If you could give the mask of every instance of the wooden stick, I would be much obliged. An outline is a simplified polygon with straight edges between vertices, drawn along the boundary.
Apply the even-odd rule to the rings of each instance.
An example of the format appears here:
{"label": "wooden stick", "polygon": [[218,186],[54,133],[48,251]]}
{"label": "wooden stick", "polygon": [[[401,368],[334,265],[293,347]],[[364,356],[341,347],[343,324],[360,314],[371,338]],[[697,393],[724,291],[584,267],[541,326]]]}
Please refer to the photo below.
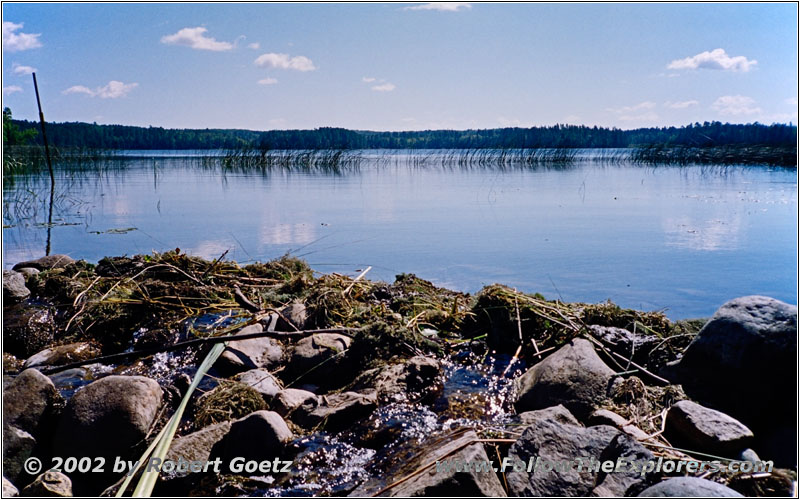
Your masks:
{"label": "wooden stick", "polygon": [[342,295],[346,297],[347,294],[358,281],[360,280],[371,270],[372,266],[368,266],[362,273],[358,275],[348,287],[343,291]]}

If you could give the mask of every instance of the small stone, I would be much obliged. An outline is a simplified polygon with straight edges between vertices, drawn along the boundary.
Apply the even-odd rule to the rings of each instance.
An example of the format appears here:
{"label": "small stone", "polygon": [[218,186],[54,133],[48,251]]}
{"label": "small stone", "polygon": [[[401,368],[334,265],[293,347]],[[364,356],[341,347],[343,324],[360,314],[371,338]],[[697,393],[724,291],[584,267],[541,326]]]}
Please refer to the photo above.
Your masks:
{"label": "small stone", "polygon": [[337,334],[316,334],[304,338],[297,342],[291,351],[286,371],[293,377],[302,377],[303,381],[308,382],[325,381],[336,372],[336,362],[331,359],[340,354],[351,345],[352,339],[348,336]]}
{"label": "small stone", "polygon": [[[175,439],[172,443],[166,457],[167,460],[176,461],[181,458],[186,461],[197,461],[206,462],[212,459],[211,452],[213,448],[230,430],[232,422],[228,421],[211,425],[190,434]],[[177,473],[176,476],[183,476],[189,474],[187,473]]]}
{"label": "small stone", "polygon": [[354,392],[344,392],[325,396],[318,397],[318,401],[300,407],[293,416],[293,421],[306,428],[312,428],[319,426],[328,431],[335,432],[350,426],[354,422],[368,416],[377,406],[377,400],[375,394],[362,394]]}
{"label": "small stone", "polygon": [[52,254],[54,255],[45,256],[35,260],[21,262],[16,264],[12,269],[17,270],[23,268],[33,268],[40,271],[63,268],[72,263],[77,262],[67,255],[59,254]]}
{"label": "small stone", "polygon": [[31,267],[25,267],[15,270],[24,276],[26,280],[26,281],[31,278],[39,274],[40,272],[39,270]]}
{"label": "small stone", "polygon": [[6,498],[19,496],[19,491],[4,475],[2,481],[2,497]]}
{"label": "small stone", "polygon": [[251,387],[260,393],[266,402],[271,401],[275,395],[282,390],[280,383],[270,372],[264,369],[254,369],[236,375],[234,379]]}
{"label": "small stone", "polygon": [[17,480],[23,470],[23,464],[31,455],[36,444],[35,440],[31,434],[5,423],[4,422],[2,441],[3,475],[9,478],[12,482]]}
{"label": "small stone", "polygon": [[245,460],[253,460],[257,461],[272,460],[281,455],[285,444],[294,437],[284,420],[274,411],[260,410],[233,422],[229,431],[211,450],[211,456],[220,456],[225,464],[229,463],[232,459],[241,457]]}
{"label": "small stone", "polygon": [[290,388],[283,390],[276,394],[272,401],[272,409],[283,417],[287,417],[298,408],[302,406],[306,406],[318,404],[318,396],[312,392],[299,389]]}
{"label": "small stone", "polygon": [[679,477],[668,479],[652,486],[639,493],[638,497],[744,497],[740,493],[719,483],[695,477]]}
{"label": "small stone", "polygon": [[4,270],[2,278],[3,286],[3,299],[10,303],[19,302],[30,296],[31,292],[26,286],[24,277],[20,272]]}
{"label": "small stone", "polygon": [[5,422],[27,432],[36,437],[40,436],[40,424],[46,424],[43,419],[54,416],[54,406],[63,401],[51,380],[36,369],[27,369],[20,373],[3,392],[3,416]]}
{"label": "small stone", "polygon": [[676,446],[683,446],[703,452],[725,456],[734,456],[747,448],[754,438],[753,433],[744,425],[735,419],[721,412],[700,405],[688,400],[684,400],[674,404],[669,408],[666,419],[666,425],[667,435]]}
{"label": "small stone", "polygon": [[301,303],[296,302],[287,306],[280,310],[280,315],[277,321],[276,327],[276,331],[287,332],[291,332],[304,329],[308,319],[308,314],[305,305]]}
{"label": "small stone", "polygon": [[548,408],[524,412],[517,415],[516,419],[526,427],[530,426],[540,421],[551,421],[563,424],[569,424],[577,426],[581,425],[575,417],[562,405],[559,405]]}
{"label": "small stone", "polygon": [[24,368],[29,368],[43,366],[56,366],[81,361],[89,360],[100,355],[100,350],[88,342],[78,342],[49,348],[39,352],[30,357],[25,361]]}
{"label": "small stone", "polygon": [[46,497],[72,497],[72,483],[69,477],[60,472],[52,471],[47,471],[37,477],[32,483],[25,487],[22,491],[23,496]]}
{"label": "small stone", "polygon": [[[283,349],[277,340],[266,337],[233,341],[230,341],[226,349],[215,364],[216,368],[226,373],[235,373],[260,368],[270,368],[276,365],[283,356]],[[259,324],[254,324],[241,329],[236,335],[244,335],[263,332],[263,327]]]}

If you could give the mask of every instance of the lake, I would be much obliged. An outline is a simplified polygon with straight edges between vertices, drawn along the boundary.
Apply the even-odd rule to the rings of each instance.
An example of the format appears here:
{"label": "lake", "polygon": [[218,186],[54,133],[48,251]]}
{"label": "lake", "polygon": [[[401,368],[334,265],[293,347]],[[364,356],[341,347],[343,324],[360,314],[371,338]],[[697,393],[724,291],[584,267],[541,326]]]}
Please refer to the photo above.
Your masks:
{"label": "lake", "polygon": [[[51,251],[94,262],[103,257],[175,249],[210,259],[224,257],[241,263],[274,258],[287,253],[305,258],[316,271],[355,275],[370,265],[368,279],[393,281],[397,273],[413,273],[436,284],[473,293],[488,284],[501,283],[555,300],[591,302],[610,300],[624,307],[663,311],[672,319],[710,316],[723,302],[741,295],[760,294],[797,304],[797,169],[759,167],[645,166],[615,161],[594,152],[583,152],[572,162],[557,165],[498,163],[490,161],[442,161],[433,154],[368,153],[341,168],[326,168],[324,161],[310,168],[222,168],[219,161],[181,152],[131,152],[99,169],[56,168],[56,200],[50,234]],[[45,174],[4,178],[3,256],[5,269],[22,260],[45,255],[50,177]]]}

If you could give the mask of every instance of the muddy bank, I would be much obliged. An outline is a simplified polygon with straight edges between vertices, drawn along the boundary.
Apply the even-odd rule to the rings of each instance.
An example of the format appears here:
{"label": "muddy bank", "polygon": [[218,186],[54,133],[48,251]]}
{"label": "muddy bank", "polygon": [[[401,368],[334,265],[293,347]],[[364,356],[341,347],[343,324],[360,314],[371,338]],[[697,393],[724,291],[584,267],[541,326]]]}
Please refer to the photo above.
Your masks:
{"label": "muddy bank", "polygon": [[[722,495],[791,495],[796,481],[796,307],[763,296],[740,297],[724,304],[710,320],[671,322],[661,313],[623,309],[611,304],[562,303],[494,284],[473,295],[443,289],[412,275],[398,275],[394,283],[371,282],[368,276],[316,275],[303,261],[289,257],[243,266],[224,260],[207,261],[176,252],[143,256],[107,258],[93,264],[58,255],[19,264],[4,273],[3,367],[4,371],[4,492],[26,495],[111,495],[121,488],[123,473],[112,471],[116,460],[136,462],[179,410],[183,412],[165,459],[218,465],[199,470],[162,470],[153,495],[335,496],[543,496]],[[527,467],[538,458],[561,464],[579,459],[656,464],[682,460],[716,462],[703,468],[606,471],[589,467],[549,471]],[[70,456],[106,463],[93,472],[66,466],[43,474],[56,457]],[[772,461],[772,472],[735,471],[725,466],[737,460]],[[46,465],[34,473],[24,467],[31,456]],[[470,468],[491,460],[489,471]],[[131,494],[141,470],[126,491]],[[201,365],[212,359],[207,375]]]}

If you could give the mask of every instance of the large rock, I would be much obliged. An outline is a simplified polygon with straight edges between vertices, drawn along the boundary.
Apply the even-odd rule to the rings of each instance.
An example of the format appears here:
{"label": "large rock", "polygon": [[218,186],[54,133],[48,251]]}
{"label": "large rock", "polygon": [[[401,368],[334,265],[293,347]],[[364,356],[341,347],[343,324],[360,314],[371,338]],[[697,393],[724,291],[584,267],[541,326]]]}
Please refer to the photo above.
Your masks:
{"label": "large rock", "polygon": [[644,331],[640,330],[635,334],[631,331],[618,327],[608,326],[590,325],[588,328],[594,337],[602,341],[606,346],[610,350],[631,359],[635,362],[643,364],[647,364],[649,352],[663,340],[655,335],[646,334]]}
{"label": "large rock", "polygon": [[30,296],[31,292],[25,285],[25,279],[23,275],[16,271],[10,271],[4,270],[2,275],[3,289],[3,299],[8,303],[19,302]]}
{"label": "large rock", "polygon": [[72,483],[69,477],[60,472],[52,471],[47,471],[37,476],[32,483],[25,487],[22,491],[22,496],[45,497],[72,497]]}
{"label": "large rock", "polygon": [[2,481],[2,497],[6,498],[19,496],[19,491],[4,475]]}
{"label": "large rock", "polygon": [[15,483],[23,471],[23,463],[32,455],[36,442],[32,435],[8,424],[4,423],[2,441],[3,475]]}
{"label": "large rock", "polygon": [[[186,461],[197,461],[206,462],[216,457],[211,457],[211,450],[230,430],[232,422],[228,421],[213,424],[193,433],[178,438],[173,441],[165,459],[177,462],[181,458]],[[174,476],[185,476],[189,472],[176,472]]]}
{"label": "large rock", "polygon": [[18,304],[3,308],[3,350],[18,357],[26,358],[38,352],[53,343],[55,330],[55,311],[48,306],[24,304]]}
{"label": "large rock", "polygon": [[[402,497],[505,497],[506,493],[495,471],[478,471],[473,467],[464,467],[466,463],[474,464],[487,463],[489,459],[481,443],[475,442],[478,438],[474,431],[468,431],[453,439],[441,439],[434,441],[435,444],[422,449],[414,458],[413,468],[429,464],[433,465],[384,492],[379,496]],[[381,478],[365,482],[354,491],[351,496],[372,496],[381,491],[386,484],[391,484],[412,472],[404,470],[395,477]],[[448,465],[447,470],[434,464],[438,461]]]}
{"label": "large rock", "polygon": [[656,484],[642,491],[638,496],[643,497],[743,497],[740,493],[719,483],[695,477],[678,477],[671,478]]}
{"label": "large rock", "polygon": [[377,400],[374,393],[368,394],[363,394],[355,392],[344,392],[320,397],[312,403],[301,406],[292,416],[293,421],[306,428],[320,427],[332,432],[339,431],[368,416],[377,406]]}
{"label": "large rock", "polygon": [[318,404],[318,396],[312,392],[300,389],[289,388],[283,390],[276,394],[272,401],[271,406],[273,410],[283,417],[287,417],[300,407],[306,405],[314,405]]}
{"label": "large rock", "polygon": [[721,412],[707,408],[688,400],[684,400],[676,403],[669,408],[666,419],[666,425],[667,435],[673,445],[711,454],[721,455],[726,457],[736,456],[748,447],[753,439],[753,433],[742,423]]}
{"label": "large rock", "polygon": [[[632,463],[652,459],[653,455],[632,438],[612,427],[603,425],[585,428],[581,426],[543,418],[534,420],[509,450],[508,456],[514,463],[525,464],[525,467],[505,471],[510,493],[517,496],[623,496],[633,487],[647,478],[625,466],[619,472],[607,473],[600,470],[601,462],[610,461],[616,463],[620,458]],[[537,459],[545,460],[554,467],[549,469],[544,463],[536,463]],[[530,472],[526,468],[532,459],[535,465]],[[578,459],[582,460],[581,464],[575,463]]]}
{"label": "large rock", "polygon": [[436,384],[441,374],[441,367],[437,360],[423,356],[415,356],[401,364],[397,364],[386,367],[376,368],[363,373],[355,381],[354,388],[358,390],[369,388],[375,389],[379,402],[385,404],[393,402],[418,401],[434,394],[441,384]]}
{"label": "large rock", "polygon": [[[59,423],[54,442],[54,455],[65,457],[106,457],[106,463],[113,463],[116,457],[126,460],[132,460],[136,451],[133,447],[142,441],[153,423],[162,401],[162,390],[157,382],[149,378],[138,376],[108,376],[90,384],[77,391],[69,401]],[[77,495],[93,495],[102,491],[103,482],[115,476],[108,472],[104,474],[96,473],[74,474],[72,480]]]}
{"label": "large rock", "polygon": [[616,374],[597,355],[590,342],[584,339],[574,339],[554,353],[535,365],[519,378],[515,383],[518,396],[515,407],[518,412],[541,409],[561,404],[580,419],[586,418],[607,396],[610,384]]}
{"label": "large rock", "polygon": [[[216,368],[227,373],[235,373],[260,368],[270,368],[276,365],[282,359],[283,351],[279,341],[266,337],[236,341],[230,341],[226,349],[215,364]],[[259,324],[254,324],[241,329],[236,335],[244,335],[263,332],[263,327]]]}
{"label": "large rock", "polygon": [[59,254],[52,254],[54,255],[45,256],[35,260],[20,262],[13,266],[13,270],[17,270],[23,268],[33,268],[42,271],[53,269],[63,268],[72,263],[77,262],[67,255]]}
{"label": "large rock", "polygon": [[53,347],[45,349],[37,353],[30,357],[25,361],[24,368],[30,368],[42,366],[56,366],[75,362],[88,360],[100,356],[100,350],[95,346],[87,342],[77,342]]}
{"label": "large rock", "polygon": [[234,379],[253,388],[261,394],[265,401],[269,403],[274,397],[278,393],[282,390],[280,383],[269,371],[262,369],[254,369],[238,374]]}
{"label": "large rock", "polygon": [[329,377],[335,374],[336,364],[334,359],[351,345],[353,339],[344,335],[328,333],[310,335],[298,341],[292,349],[286,369],[290,377],[301,378],[303,382],[329,381]]}
{"label": "large rock", "polygon": [[229,431],[221,440],[214,445],[210,453],[214,457],[221,456],[223,464],[229,464],[232,459],[239,457],[249,460],[261,461],[274,459],[282,454],[285,444],[293,438],[293,434],[281,416],[272,411],[260,410],[233,422]]}
{"label": "large rock", "polygon": [[57,405],[62,404],[62,399],[51,380],[46,376],[34,369],[27,369],[20,373],[3,392],[3,417],[6,424],[12,425],[31,434],[38,439],[52,422],[48,422],[56,413]]}
{"label": "large rock", "polygon": [[666,367],[664,375],[682,385],[688,395],[702,404],[724,412],[741,421],[753,431],[756,437],[754,448],[766,459],[775,459],[776,465],[794,466],[796,462],[797,406],[797,307],[771,298],[760,296],[747,296],[730,301],[723,305],[697,335],[679,361]]}
{"label": "large rock", "polygon": [[535,423],[543,420],[547,421],[551,421],[563,424],[568,424],[580,426],[578,420],[562,405],[555,406],[539,410],[535,410],[524,412],[512,417],[512,420],[520,424],[523,428],[522,430]]}
{"label": "large rock", "polygon": [[276,325],[276,331],[290,332],[298,330],[303,330],[308,320],[308,313],[304,304],[295,302],[281,309]]}

